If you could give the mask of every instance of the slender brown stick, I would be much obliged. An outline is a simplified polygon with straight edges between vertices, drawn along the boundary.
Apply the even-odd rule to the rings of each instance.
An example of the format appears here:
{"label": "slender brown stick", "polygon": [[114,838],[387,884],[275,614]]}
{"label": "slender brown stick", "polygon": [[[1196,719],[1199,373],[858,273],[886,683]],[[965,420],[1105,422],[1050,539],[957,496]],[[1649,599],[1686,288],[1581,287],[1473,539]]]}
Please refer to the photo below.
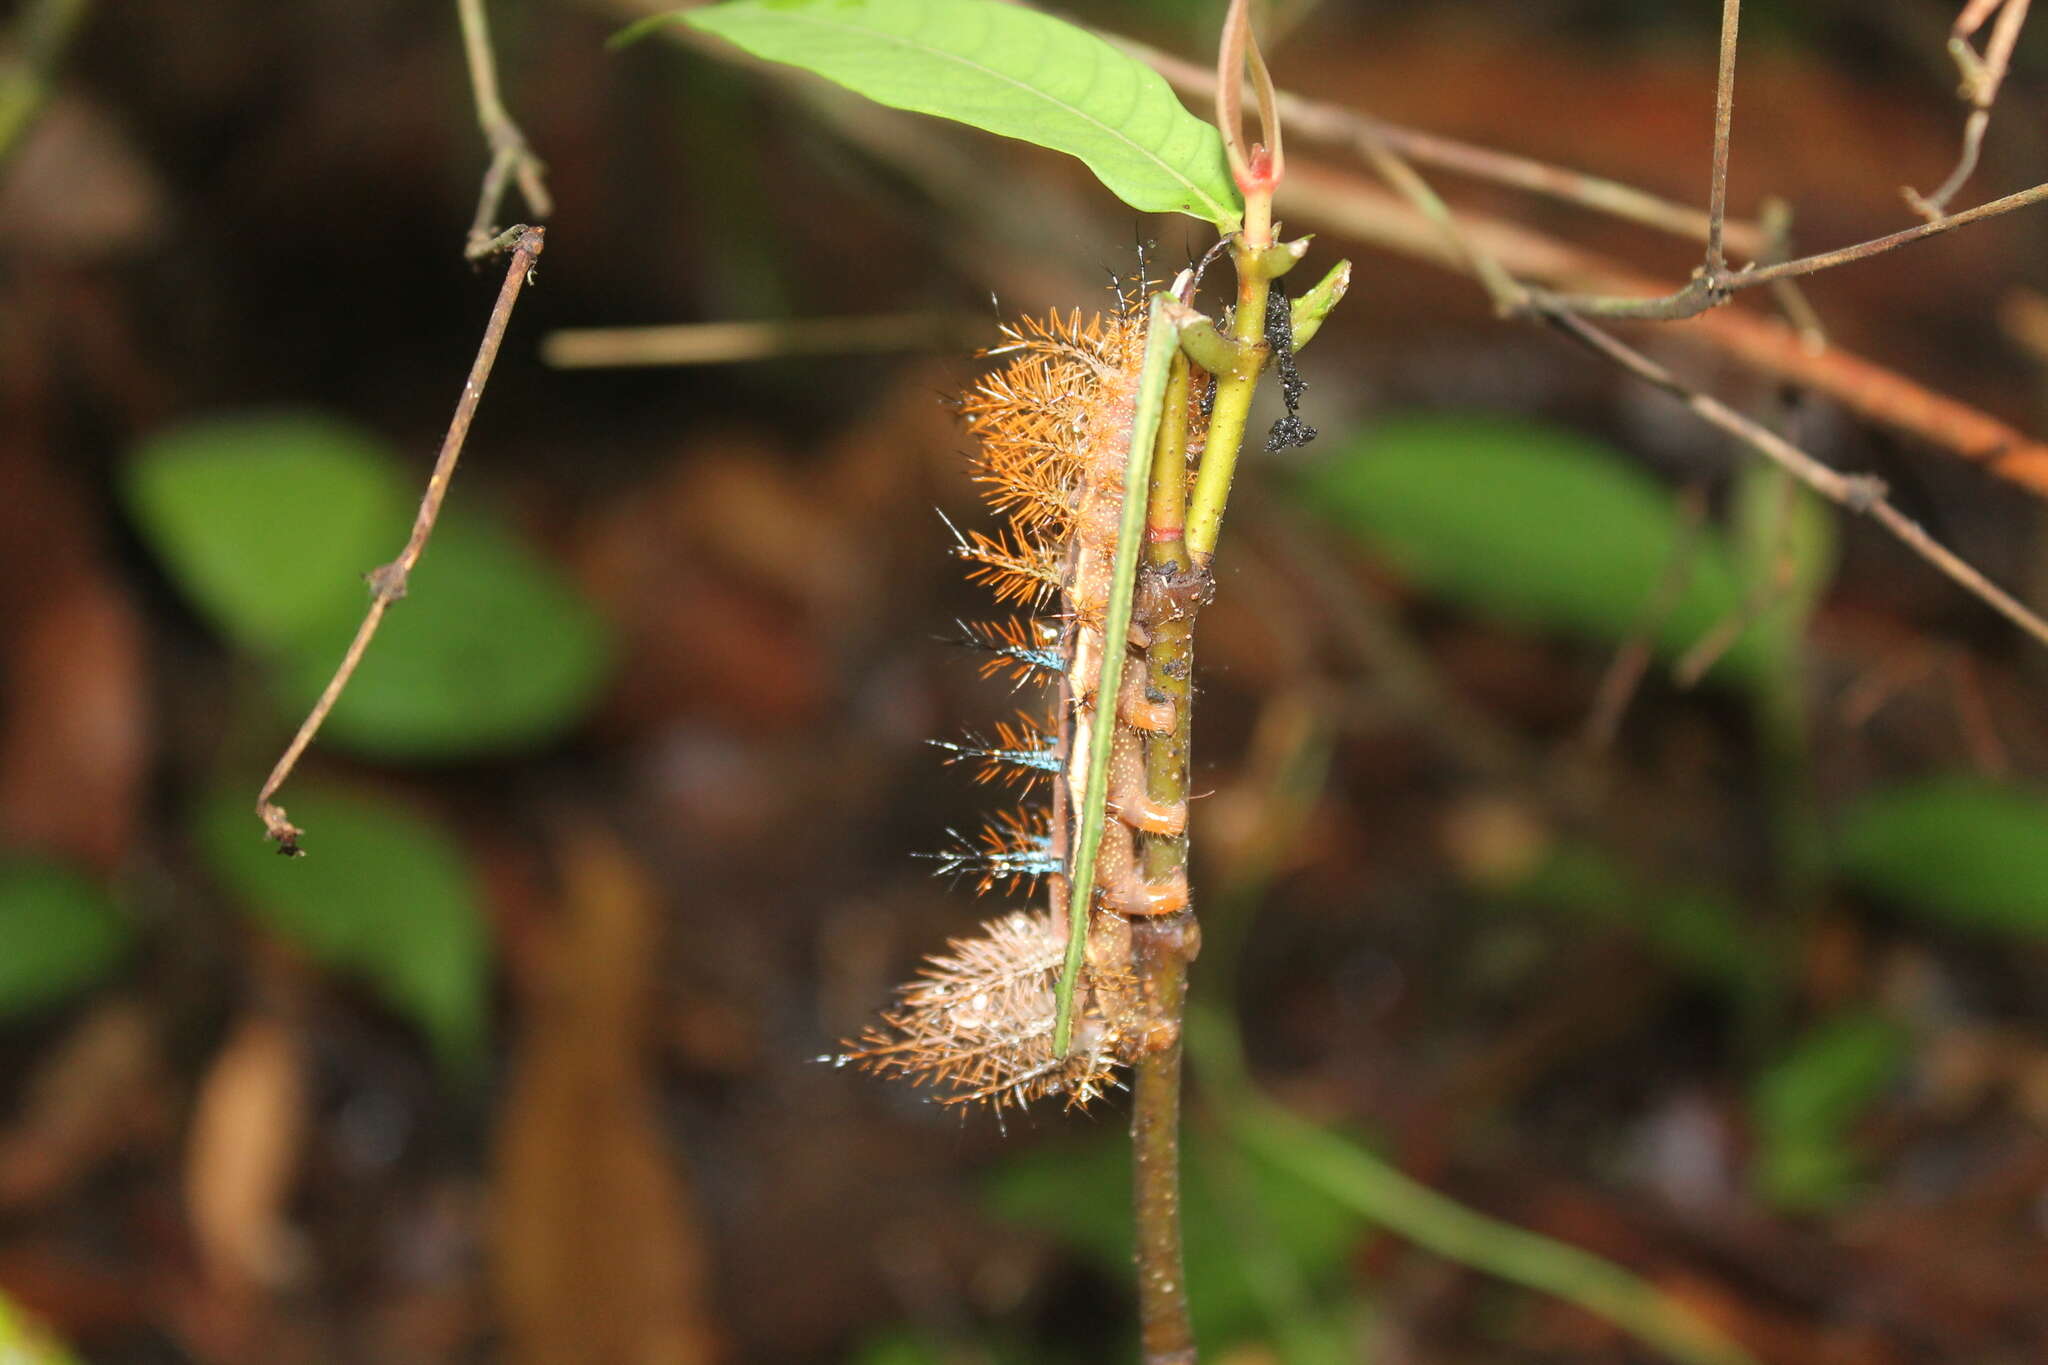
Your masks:
{"label": "slender brown stick", "polygon": [[[1770,320],[1739,309],[1707,313],[1687,335],[1750,368],[1823,394],[1864,420],[1904,433],[1972,462],[2041,496],[2048,496],[2048,446],[2001,420],[1842,348],[1813,352],[1800,335]],[[1401,199],[1353,177],[1302,163],[1297,157],[1286,187],[1288,217],[1311,219],[1358,239],[1467,274],[1466,252],[1448,240],[1431,218]],[[1466,247],[1490,253],[1517,280],[1619,293],[1656,287],[1627,266],[1510,222],[1466,212],[1457,218]]]}
{"label": "slender brown stick", "polygon": [[472,421],[504,337],[513,307],[544,244],[544,229],[533,225],[510,229],[494,243],[495,249],[511,248],[512,259],[431,474],[409,538],[396,559],[368,573],[372,601],[337,670],[267,778],[257,798],[256,812],[283,855],[299,856],[302,831],[290,823],[283,808],[271,801],[315,736],[360,663],[389,606],[406,594],[409,576],[423,552],[437,520]]}
{"label": "slender brown stick", "polygon": [[[1362,135],[1370,135],[1414,162],[1581,206],[1696,241],[1705,241],[1708,217],[1698,209],[1676,204],[1632,187],[1570,169],[1423,131],[1367,114],[1285,92],[1276,93],[1277,108],[1286,126],[1296,135],[1327,144],[1353,148]],[[1177,88],[1205,99],[1215,95],[1216,73],[1127,38],[1105,33],[1105,39],[1155,70]],[[1755,255],[1764,240],[1761,232],[1749,223],[1729,222],[1723,225],[1728,244],[1745,255]]]}
{"label": "slender brown stick", "polygon": [[932,349],[974,344],[986,336],[986,321],[962,315],[930,313],[770,321],[659,325],[632,327],[558,329],[541,338],[542,361],[553,368],[588,368],[725,364],[815,354],[859,354]]}
{"label": "slender brown stick", "polygon": [[[1948,203],[1975,171],[1993,107],[2026,18],[2030,0],[1969,0],[1953,25],[1948,49],[1962,76],[1962,94],[1973,106],[1965,125],[1961,153],[1948,178],[1930,195],[1922,196],[1907,186],[1901,192],[1910,206],[1930,221],[1942,217]],[[1970,38],[1994,10],[2004,6],[1981,58],[1969,44]]]}
{"label": "slender brown stick", "polygon": [[1810,274],[1875,257],[1913,242],[1936,236],[1954,229],[2031,206],[2048,199],[2048,181],[1945,217],[1854,245],[1733,274],[1725,283],[1734,291],[1751,288],[1785,278]]}
{"label": "slender brown stick", "polygon": [[[1540,295],[1528,304],[1535,314],[1644,379],[1676,395],[1705,420],[1730,432],[1784,467],[1822,495],[1852,511],[1868,514],[1915,552],[2041,642],[2048,645],[2048,624],[1890,505],[1882,482],[1871,476],[1842,476],[1790,443],[1706,395],[1685,385],[1667,370],[1565,309],[1548,307]],[[1456,220],[1424,180],[1383,147],[1377,160],[1388,163],[1389,177],[1443,238],[1451,251],[1487,288],[1501,311],[1510,311],[1518,296],[1530,297],[1489,253],[1458,227]],[[1732,81],[1732,36],[1724,30],[1723,86]],[[1717,130],[1717,163],[1724,159],[1725,125]]]}
{"label": "slender brown stick", "polygon": [[1510,317],[1527,306],[1527,293],[1490,252],[1475,248],[1466,238],[1453,211],[1390,143],[1375,132],[1360,130],[1357,139],[1358,149],[1381,178],[1435,225],[1444,238],[1463,258],[1465,266],[1492,297],[1497,314]]}
{"label": "slender brown stick", "polygon": [[1871,517],[1923,559],[2041,643],[2048,646],[2048,623],[1935,539],[1888,501],[1885,484],[1874,476],[1841,474],[1761,425],[1681,381],[1667,369],[1583,319],[1568,313],[1553,313],[1545,318],[1557,329],[1640,378],[1680,399],[1694,413],[1782,466],[1817,493],[1846,510]]}
{"label": "slender brown stick", "polygon": [[1718,276],[1727,269],[1723,241],[1726,207],[1735,59],[1740,15],[1740,0],[1724,0],[1717,75],[1716,104],[1705,260],[1705,268],[1710,275]]}
{"label": "slender brown stick", "polygon": [[1846,247],[1770,265],[1712,275],[1703,273],[1677,292],[1648,298],[1562,295],[1546,296],[1545,307],[1613,319],[1665,321],[1691,318],[1721,305],[1734,293],[1791,278],[1808,275],[1875,257],[1909,244],[2042,202],[2048,195],[2048,181],[1963,211]]}
{"label": "slender brown stick", "polygon": [[479,124],[493,155],[483,180],[476,212],[466,240],[465,256],[472,261],[485,259],[497,251],[498,218],[507,184],[516,180],[531,217],[542,221],[553,214],[552,200],[544,181],[545,166],[532,152],[522,132],[502,103],[483,0],[457,0],[467,61]]}

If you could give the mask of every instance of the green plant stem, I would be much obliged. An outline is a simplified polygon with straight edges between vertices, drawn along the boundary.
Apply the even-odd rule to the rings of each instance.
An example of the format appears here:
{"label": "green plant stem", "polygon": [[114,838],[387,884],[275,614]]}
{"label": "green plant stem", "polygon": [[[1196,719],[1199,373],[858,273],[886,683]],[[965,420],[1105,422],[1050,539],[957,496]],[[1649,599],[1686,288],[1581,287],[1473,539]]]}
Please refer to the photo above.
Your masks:
{"label": "green plant stem", "polygon": [[50,94],[57,66],[88,8],[87,0],[34,0],[22,10],[9,40],[16,51],[0,57],[0,168],[4,166],[17,150]]}
{"label": "green plant stem", "polygon": [[1265,314],[1273,276],[1262,253],[1271,243],[1248,243],[1243,233],[1232,239],[1232,253],[1239,283],[1230,334],[1237,345],[1236,365],[1216,376],[1217,385],[1205,450],[1189,505],[1185,543],[1195,565],[1206,567],[1214,553],[1256,387],[1271,353],[1264,337]]}
{"label": "green plant stem", "polygon": [[1107,778],[1116,725],[1115,712],[1129,640],[1137,570],[1149,505],[1154,448],[1176,343],[1173,325],[1166,317],[1167,295],[1158,294],[1151,300],[1145,353],[1135,405],[1119,532],[1104,623],[1102,662],[1096,686],[1096,719],[1090,733],[1087,776],[1076,817],[1077,836],[1069,882],[1067,950],[1055,995],[1054,1056],[1065,1057],[1071,1047],[1074,1000],[1085,950],[1103,823],[1107,813]]}
{"label": "green plant stem", "polygon": [[1184,559],[1186,504],[1186,450],[1193,371],[1187,356],[1178,350],[1172,357],[1157,448],[1151,475],[1146,522],[1146,565],[1172,564]]}
{"label": "green plant stem", "polygon": [[1192,1365],[1197,1355],[1188,1304],[1180,1219],[1180,1125],[1182,1066],[1180,1024],[1184,1007],[1187,966],[1200,940],[1192,911],[1184,910],[1170,915],[1138,918],[1132,922],[1132,967],[1139,981],[1147,1019],[1154,1022],[1145,1050],[1133,1065],[1133,1206],[1142,1365]]}
{"label": "green plant stem", "polygon": [[[1145,1365],[1178,1365],[1195,1360],[1195,1344],[1188,1310],[1180,1222],[1180,1095],[1182,1070],[1179,1026],[1184,1003],[1187,965],[1200,938],[1191,909],[1132,920],[1131,961],[1147,1026],[1133,1069],[1133,1206],[1142,1354]],[[1144,737],[1147,796],[1164,805],[1186,802],[1191,713],[1192,611],[1161,612],[1162,587],[1185,582],[1190,568],[1184,541],[1191,367],[1187,357],[1175,348],[1148,490],[1143,591],[1148,695],[1174,703],[1175,725],[1170,733]],[[1140,836],[1140,869],[1149,882],[1161,882],[1186,863],[1186,833],[1178,837]]]}
{"label": "green plant stem", "polygon": [[1751,1355],[1695,1316],[1683,1303],[1610,1262],[1569,1245],[1483,1216],[1411,1179],[1365,1151],[1257,1096],[1246,1076],[1234,1030],[1218,1013],[1201,1010],[1188,1019],[1188,1038],[1218,1112],[1234,1138],[1251,1153],[1296,1176],[1384,1228],[1440,1256],[1570,1302],[1610,1322],[1684,1365],[1758,1365]]}

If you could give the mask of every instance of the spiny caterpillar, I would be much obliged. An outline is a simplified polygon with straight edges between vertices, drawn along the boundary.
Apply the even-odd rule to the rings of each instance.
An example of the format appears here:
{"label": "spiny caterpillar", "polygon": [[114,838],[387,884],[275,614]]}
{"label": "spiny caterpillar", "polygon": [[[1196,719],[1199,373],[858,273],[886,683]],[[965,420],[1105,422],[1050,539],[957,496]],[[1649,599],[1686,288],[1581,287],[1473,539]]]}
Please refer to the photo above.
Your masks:
{"label": "spiny caterpillar", "polygon": [[[1004,326],[1002,342],[983,354],[1009,359],[966,394],[961,410],[979,445],[973,475],[1004,524],[995,534],[955,531],[955,553],[998,601],[1026,613],[1013,619],[960,623],[967,642],[987,652],[983,673],[1042,688],[1049,705],[942,747],[952,762],[974,763],[980,780],[1004,783],[1040,798],[1022,811],[1001,813],[972,838],[951,830],[952,845],[937,855],[941,873],[971,877],[980,892],[1044,888],[1046,908],[1012,911],[928,959],[892,1005],[837,1061],[939,1088],[945,1104],[989,1103],[997,1112],[1055,1094],[1079,1107],[1116,1085],[1115,1070],[1155,1043],[1131,972],[1129,916],[1171,913],[1188,904],[1184,870],[1157,885],[1143,877],[1135,833],[1176,836],[1186,828],[1186,804],[1162,805],[1146,796],[1143,737],[1173,731],[1175,705],[1147,691],[1143,627],[1113,645],[1103,637],[1147,325],[1146,288],[1119,289],[1116,311],[1084,322],[1080,311]],[[1070,851],[1080,843],[1075,813],[1083,809],[1090,737],[1102,723],[1115,726],[1084,964],[1077,988],[1071,1048],[1063,1058],[1054,1053],[1055,992],[1067,941]],[[1127,650],[1118,693],[1106,713],[1098,695],[1105,649]],[[1189,399],[1189,449],[1198,453],[1206,423],[1198,401]]]}

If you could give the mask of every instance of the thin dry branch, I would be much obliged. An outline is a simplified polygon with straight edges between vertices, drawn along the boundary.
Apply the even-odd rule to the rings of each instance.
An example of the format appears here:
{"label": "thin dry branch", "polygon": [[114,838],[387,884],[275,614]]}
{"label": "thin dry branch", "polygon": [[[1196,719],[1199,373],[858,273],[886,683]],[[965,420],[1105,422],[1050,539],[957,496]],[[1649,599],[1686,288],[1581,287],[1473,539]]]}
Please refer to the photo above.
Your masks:
{"label": "thin dry branch", "polygon": [[1717,73],[1716,99],[1705,261],[1705,271],[1716,278],[1727,270],[1723,239],[1726,208],[1734,71],[1740,15],[1740,0],[1724,0]]}
{"label": "thin dry branch", "polygon": [[[1412,128],[1359,111],[1281,91],[1276,94],[1277,108],[1288,129],[1302,139],[1362,151],[1362,139],[1372,139],[1416,163],[1573,204],[1695,241],[1707,240],[1707,214],[1612,180]],[[1216,73],[1146,45],[1106,32],[1102,37],[1155,70],[1181,91],[1206,99],[1214,96]],[[1723,226],[1727,245],[1744,256],[1759,255],[1767,238],[1755,224],[1732,221]]]}
{"label": "thin dry branch", "polygon": [[1544,299],[1548,308],[1607,318],[1658,321],[1682,320],[1703,314],[1725,303],[1734,293],[1788,279],[1809,275],[1871,258],[1921,240],[2040,203],[2048,197],[2048,181],[1964,211],[1852,245],[1771,265],[1717,272],[1704,268],[1681,290],[1651,297],[1554,295]]}
{"label": "thin dry branch", "polygon": [[2044,645],[2048,645],[2048,623],[1995,584],[1891,505],[1884,482],[1872,475],[1846,475],[1832,469],[1768,429],[1675,377],[1674,373],[1573,313],[1559,312],[1542,315],[1551,326],[1647,382],[1675,396],[1698,416],[1780,465],[1820,495],[1848,511],[1869,516],[1926,561]]}
{"label": "thin dry branch", "polygon": [[502,103],[483,0],[456,0],[479,124],[493,155],[482,182],[477,209],[465,243],[465,257],[476,262],[497,252],[498,218],[507,186],[516,181],[533,220],[546,220],[553,212],[552,198],[544,183],[545,166],[532,152],[523,133]]}
{"label": "thin dry branch", "polygon": [[988,329],[984,320],[961,315],[933,313],[624,327],[558,329],[543,336],[540,356],[554,369],[726,364],[819,354],[861,354],[969,347],[985,339]]}
{"label": "thin dry branch", "polygon": [[511,249],[512,258],[418,510],[410,536],[397,558],[367,574],[372,601],[338,668],[265,781],[256,801],[256,813],[284,856],[298,856],[302,831],[290,823],[284,809],[271,801],[317,733],[359,665],[389,606],[406,595],[409,576],[424,550],[436,522],[475,413],[500,348],[513,307],[544,245],[544,230],[536,225],[511,228],[492,244],[493,250]]}
{"label": "thin dry branch", "polygon": [[[1410,207],[1439,235],[1439,247],[1473,272],[1493,294],[1497,306],[1506,308],[1518,294],[1527,300],[1525,310],[1645,380],[1677,396],[1698,415],[1764,454],[1824,497],[1853,512],[1869,515],[1917,554],[2042,643],[2048,646],[2048,624],[1890,505],[1883,482],[1870,475],[1841,475],[1788,441],[1709,396],[1686,385],[1671,372],[1569,310],[1547,306],[1542,298],[1528,296],[1487,249],[1461,228],[1427,183],[1406,164],[1393,164],[1393,178],[1411,202]],[[1724,29],[1722,85],[1727,88],[1732,68],[1728,64],[1733,35]],[[1724,162],[1725,108],[1717,118],[1717,163]],[[1823,360],[1828,355],[1806,352],[1810,360]],[[1399,163],[1399,158],[1383,150],[1383,159]],[[1729,0],[1730,26],[1736,5]],[[1717,166],[1717,182],[1725,168]]]}
{"label": "thin dry branch", "polygon": [[[1750,368],[1825,395],[1863,420],[1903,433],[1977,464],[2039,496],[2048,496],[2048,445],[1996,418],[1838,346],[1815,353],[1792,328],[1737,308],[1704,315],[1686,335]],[[1466,252],[1477,249],[1493,257],[1510,276],[1529,284],[1610,293],[1641,292],[1647,279],[1624,264],[1507,221],[1476,214],[1458,215],[1463,250],[1447,240],[1429,216],[1402,199],[1356,178],[1295,159],[1281,205],[1289,217],[1314,220],[1354,238],[1466,274]]]}
{"label": "thin dry branch", "polygon": [[[1959,94],[1973,106],[1965,124],[1961,154],[1949,177],[1931,194],[1924,197],[1909,187],[1902,187],[1902,194],[1912,208],[1930,221],[1943,217],[1948,203],[1976,170],[1992,110],[2028,12],[2030,0],[1968,0],[1952,28],[1948,49],[1962,79]],[[1970,45],[1970,39],[1995,10],[2000,15],[1981,57]]]}
{"label": "thin dry branch", "polygon": [[[1415,162],[1557,198],[1706,243],[1706,263],[1691,282],[1676,292],[1621,290],[1547,297],[1545,307],[1613,318],[1676,320],[1698,316],[1724,304],[1732,294],[1868,259],[1922,239],[2036,204],[2048,196],[2048,183],[1865,242],[1765,266],[1730,270],[1725,259],[1728,249],[1755,260],[1769,253],[1771,236],[1762,225],[1726,219],[1726,196],[1739,0],[1725,0],[1719,58],[1709,211],[1703,213],[1612,181],[1409,128],[1359,112],[1281,92],[1276,96],[1281,116],[1299,136],[1352,149],[1384,173],[1387,152]],[[1215,74],[1168,54],[1130,40],[1104,35],[1129,54],[1147,63],[1178,88],[1207,97],[1216,91]],[[1984,58],[1965,66],[1966,90],[1980,89],[1993,99],[2011,54],[1996,32]],[[2023,18],[2028,0],[1972,0],[1973,6],[2012,3]],[[1975,29],[1957,21],[1962,38]],[[2013,10],[2001,16],[2001,33]]]}
{"label": "thin dry branch", "polygon": [[[1696,241],[1706,241],[1706,214],[1626,184],[1433,133],[1282,90],[1274,96],[1282,120],[1293,135],[1337,147],[1357,147],[1369,136],[1418,164],[1533,193]],[[1101,36],[1165,77],[1169,84],[1203,99],[1217,93],[1217,74],[1151,46],[1106,32]],[[1763,247],[1763,233],[1752,223],[1725,223],[1726,243],[1744,256],[1755,256]]]}

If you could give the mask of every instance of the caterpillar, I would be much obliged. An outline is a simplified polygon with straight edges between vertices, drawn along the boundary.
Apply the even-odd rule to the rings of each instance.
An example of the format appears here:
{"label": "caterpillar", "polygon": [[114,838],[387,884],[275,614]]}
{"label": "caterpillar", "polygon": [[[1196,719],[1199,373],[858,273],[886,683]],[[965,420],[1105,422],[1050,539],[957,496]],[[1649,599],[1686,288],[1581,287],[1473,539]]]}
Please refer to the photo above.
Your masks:
{"label": "caterpillar", "polygon": [[[1141,624],[1122,642],[1104,638],[1146,327],[1146,284],[1118,288],[1116,308],[1086,321],[1079,310],[1004,325],[999,343],[981,354],[1006,362],[971,388],[959,405],[977,448],[972,475],[999,524],[993,532],[953,530],[955,555],[1014,617],[958,623],[966,642],[985,652],[983,672],[1040,692],[1045,703],[983,733],[939,744],[950,762],[973,764],[980,781],[1009,785],[1030,804],[997,814],[971,837],[948,831],[953,843],[936,855],[941,873],[971,879],[979,893],[1042,891],[1044,904],[1000,915],[931,956],[880,1017],[833,1061],[934,1088],[945,1105],[987,1104],[999,1113],[1051,1096],[1082,1107],[1119,1084],[1115,1074],[1146,1046],[1151,1032],[1131,972],[1129,916],[1173,913],[1189,903],[1184,870],[1157,884],[1142,875],[1136,834],[1178,835],[1186,828],[1186,804],[1162,805],[1145,794],[1144,736],[1173,730],[1175,705],[1147,688]],[[1106,801],[1070,1048],[1063,1057],[1054,1051],[1055,991],[1066,948],[1071,850],[1077,847],[1091,737],[1102,724],[1114,726]],[[1098,694],[1105,651],[1127,650],[1121,685],[1107,706]],[[1189,398],[1187,449],[1198,453],[1207,421],[1199,401]]]}

